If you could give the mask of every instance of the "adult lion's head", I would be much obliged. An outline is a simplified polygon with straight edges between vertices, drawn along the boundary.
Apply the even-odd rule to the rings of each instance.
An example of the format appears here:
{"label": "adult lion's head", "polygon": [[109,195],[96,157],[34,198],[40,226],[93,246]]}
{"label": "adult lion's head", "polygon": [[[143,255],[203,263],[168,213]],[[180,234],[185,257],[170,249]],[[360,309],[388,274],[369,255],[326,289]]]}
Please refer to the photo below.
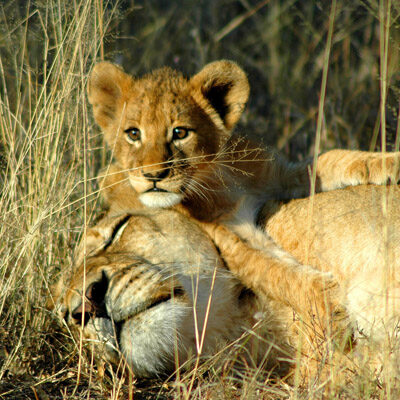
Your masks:
{"label": "adult lion's head", "polygon": [[[75,267],[69,280],[63,302],[65,318],[69,324],[77,328],[83,327],[83,336],[97,343],[106,359],[118,365],[124,358],[137,377],[144,377],[173,372],[177,366],[184,363],[193,355],[209,356],[226,344],[237,339],[254,325],[256,313],[261,314],[256,297],[243,288],[224,266],[212,242],[194,222],[174,211],[153,211],[105,218],[97,225],[88,231],[79,251]],[[267,359],[267,355],[271,350],[271,341],[277,341],[271,331],[258,344],[253,360]],[[244,347],[248,352],[254,339],[246,338]],[[276,363],[275,355],[269,358]],[[84,252],[88,255],[84,263]]]}

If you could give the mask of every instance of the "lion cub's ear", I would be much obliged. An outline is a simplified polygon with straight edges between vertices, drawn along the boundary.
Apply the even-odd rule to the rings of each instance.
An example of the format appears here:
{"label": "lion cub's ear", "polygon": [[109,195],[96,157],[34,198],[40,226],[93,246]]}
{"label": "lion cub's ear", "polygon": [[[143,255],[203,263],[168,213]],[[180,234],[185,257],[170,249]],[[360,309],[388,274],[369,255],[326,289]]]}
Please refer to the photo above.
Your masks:
{"label": "lion cub's ear", "polygon": [[226,60],[222,60],[208,64],[198,73],[190,79],[194,91],[200,91],[201,94],[218,114],[224,125],[228,130],[232,129],[238,121],[243,111],[249,96],[249,84],[245,73],[236,63]]}
{"label": "lion cub's ear", "polygon": [[133,78],[127,74],[118,66],[108,62],[100,62],[94,66],[89,78],[88,87],[88,95],[89,101],[93,106],[95,120],[104,131],[115,121],[118,116],[117,112],[122,109],[125,98],[131,89],[133,82]]}

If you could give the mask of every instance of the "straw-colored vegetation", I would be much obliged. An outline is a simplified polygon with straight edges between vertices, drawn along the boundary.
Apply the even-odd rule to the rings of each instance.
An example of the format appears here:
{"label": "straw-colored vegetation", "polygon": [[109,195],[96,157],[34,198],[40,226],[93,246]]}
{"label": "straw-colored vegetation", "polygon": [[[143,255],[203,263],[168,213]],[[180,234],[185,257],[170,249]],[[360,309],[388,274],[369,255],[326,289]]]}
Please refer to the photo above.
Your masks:
{"label": "straw-colored vegetation", "polygon": [[[0,398],[20,399],[75,398],[165,398],[305,398],[322,396],[324,382],[316,382],[310,393],[307,388],[295,388],[281,382],[267,382],[258,371],[242,377],[229,375],[229,356],[222,364],[227,368],[200,367],[193,378],[189,370],[170,382],[140,382],[110,373],[103,374],[91,357],[46,308],[50,295],[49,288],[61,271],[70,267],[74,248],[85,228],[101,211],[101,202],[95,181],[96,173],[111,160],[86,105],[86,80],[93,63],[102,58],[121,63],[131,73],[141,73],[163,65],[170,65],[191,74],[210,61],[223,58],[236,60],[248,73],[252,88],[251,99],[239,129],[278,148],[295,160],[314,154],[315,146],[323,151],[334,147],[390,150],[398,148],[400,128],[399,110],[400,90],[400,3],[396,0],[338,2],[285,0],[249,1],[243,0],[166,2],[162,1],[51,0],[41,1],[4,0],[0,6],[0,256]],[[334,392],[324,392],[328,398],[396,398],[395,388],[384,385],[362,370],[355,372],[352,384]]]}

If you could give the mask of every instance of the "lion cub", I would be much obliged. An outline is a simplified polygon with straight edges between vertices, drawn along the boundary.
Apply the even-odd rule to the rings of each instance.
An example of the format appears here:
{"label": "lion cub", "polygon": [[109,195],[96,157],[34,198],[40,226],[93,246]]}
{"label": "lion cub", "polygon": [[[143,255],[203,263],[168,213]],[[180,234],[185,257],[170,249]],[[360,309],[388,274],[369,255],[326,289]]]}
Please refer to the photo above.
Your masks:
{"label": "lion cub", "polygon": [[[97,63],[90,76],[88,90],[90,102],[93,106],[95,120],[102,129],[117,162],[107,171],[102,187],[113,212],[118,212],[142,207],[175,208],[201,222],[214,239],[221,250],[231,270],[246,285],[260,294],[284,302],[305,316],[317,317],[324,326],[333,312],[340,319],[340,302],[337,296],[337,286],[330,276],[298,263],[294,258],[279,248],[265,233],[262,246],[256,249],[240,238],[241,223],[232,223],[238,205],[245,197],[251,201],[254,216],[267,199],[297,197],[309,194],[309,162],[290,164],[279,154],[232,133],[242,113],[249,96],[249,85],[246,75],[236,63],[224,60],[208,64],[199,73],[188,79],[179,72],[169,68],[162,68],[140,78],[128,75],[119,67],[107,62]],[[389,154],[383,159],[381,154],[356,151],[334,150],[320,156],[316,166],[317,171],[316,191],[326,191],[350,185],[370,183],[383,184],[389,179],[398,181],[397,169],[398,153]],[[248,222],[256,229],[254,220]]]}

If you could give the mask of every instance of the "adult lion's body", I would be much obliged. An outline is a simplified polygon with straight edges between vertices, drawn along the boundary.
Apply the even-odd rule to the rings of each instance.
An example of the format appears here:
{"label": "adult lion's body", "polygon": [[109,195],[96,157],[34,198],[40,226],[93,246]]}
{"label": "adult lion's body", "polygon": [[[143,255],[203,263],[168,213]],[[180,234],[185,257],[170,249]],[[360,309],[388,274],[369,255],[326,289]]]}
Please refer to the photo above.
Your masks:
{"label": "adult lion's body", "polygon": [[[259,353],[252,355],[260,360],[269,350],[269,367],[278,365],[282,357],[288,360],[296,354],[291,348],[296,348],[301,330],[297,329],[292,310],[285,303],[247,294],[240,282],[223,266],[224,261],[229,268],[229,256],[222,260],[214,245],[194,220],[175,211],[164,210],[156,211],[145,210],[134,215],[116,215],[107,217],[88,232],[85,244],[88,255],[85,268],[82,260],[83,244],[64,299],[69,322],[79,327],[85,318],[84,336],[106,343],[105,352],[109,359],[117,363],[124,357],[138,376],[147,376],[172,371],[192,354],[211,355],[222,345],[237,339],[256,322],[264,317],[264,327],[256,333],[266,338],[258,344]],[[400,205],[400,191],[396,188],[383,188],[368,186],[335,191],[316,195],[310,208],[310,199],[295,200],[264,216],[268,232],[282,247],[296,255],[301,261],[310,263],[317,268],[331,271],[340,282],[346,306],[350,309],[351,321],[363,335],[376,341],[383,341],[382,333],[391,334],[400,321],[400,308],[395,306],[398,300],[399,272],[398,252],[400,248],[400,218],[396,212]],[[82,289],[86,294],[86,304],[82,307]],[[206,328],[203,345],[200,345],[204,325]],[[281,351],[271,351],[271,342],[277,348]]]}

